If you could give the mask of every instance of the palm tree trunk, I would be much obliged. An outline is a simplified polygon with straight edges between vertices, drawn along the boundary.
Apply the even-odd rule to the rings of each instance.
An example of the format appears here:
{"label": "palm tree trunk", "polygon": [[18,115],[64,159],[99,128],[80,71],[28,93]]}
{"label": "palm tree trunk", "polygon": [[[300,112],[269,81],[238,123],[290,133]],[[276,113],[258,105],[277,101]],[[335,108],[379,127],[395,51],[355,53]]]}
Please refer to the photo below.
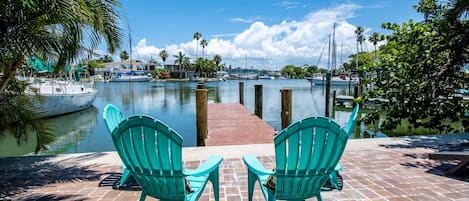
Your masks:
{"label": "palm tree trunk", "polygon": [[14,76],[15,74],[15,69],[17,68],[14,68],[15,64],[13,64],[11,65],[6,67],[7,71],[6,69],[5,75],[3,75],[3,79],[1,80],[0,87],[0,91],[3,92],[4,92],[7,86],[10,81]]}

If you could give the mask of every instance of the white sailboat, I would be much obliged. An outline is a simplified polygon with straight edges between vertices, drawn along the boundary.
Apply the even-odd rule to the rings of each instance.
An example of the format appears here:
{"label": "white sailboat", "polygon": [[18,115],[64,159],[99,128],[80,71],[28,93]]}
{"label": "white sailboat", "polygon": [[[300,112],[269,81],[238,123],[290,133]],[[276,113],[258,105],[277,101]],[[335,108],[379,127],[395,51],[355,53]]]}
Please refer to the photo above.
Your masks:
{"label": "white sailboat", "polygon": [[[135,71],[133,70],[132,51],[132,42],[131,37],[129,32],[129,37],[130,55],[129,53],[130,59],[130,71],[121,72],[117,72],[111,77],[110,81],[113,82],[148,82],[153,78],[147,75],[146,75],[144,71]],[[138,66],[137,64],[137,68],[138,70]]]}
{"label": "white sailboat", "polygon": [[[336,86],[349,86],[358,85],[359,83],[359,79],[357,76],[350,74],[346,75],[342,74],[337,74],[339,75],[332,75],[330,84]],[[328,62],[329,70],[334,69],[336,69],[336,52],[335,31],[335,24],[334,22],[332,37],[332,45],[331,42],[331,37],[329,37],[329,45]],[[325,85],[326,83],[326,78],[325,74],[316,74],[306,79],[315,85]]]}
{"label": "white sailboat", "polygon": [[93,87],[94,83],[92,82],[63,81],[55,80],[46,80],[48,81],[35,82],[31,83],[25,93],[30,95],[34,104],[40,111],[40,117],[48,117],[61,115],[86,109],[91,106],[97,94],[97,90]]}
{"label": "white sailboat", "polygon": [[[48,79],[34,78],[31,76],[29,77],[17,78],[29,83],[28,87],[25,92],[25,93],[31,97],[35,107],[39,109],[40,111],[39,117],[48,117],[61,115],[78,111],[88,108],[91,106],[97,94],[97,91],[94,87],[94,81],[89,82],[77,81],[70,79]],[[29,62],[30,67],[38,72],[50,71],[51,69],[47,69],[52,64],[45,64],[34,56]],[[70,75],[72,74],[70,70]]]}

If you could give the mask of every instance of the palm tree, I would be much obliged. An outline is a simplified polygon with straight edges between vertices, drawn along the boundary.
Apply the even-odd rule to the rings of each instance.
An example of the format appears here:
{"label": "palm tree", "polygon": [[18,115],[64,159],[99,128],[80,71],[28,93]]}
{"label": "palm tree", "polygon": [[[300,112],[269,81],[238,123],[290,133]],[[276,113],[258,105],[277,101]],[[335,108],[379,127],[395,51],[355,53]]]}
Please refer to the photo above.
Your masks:
{"label": "palm tree", "polygon": [[363,27],[359,26],[355,31],[355,33],[357,37],[357,47],[356,64],[357,71],[358,69],[359,51],[359,44],[361,48],[361,52],[362,50],[363,52],[362,43],[365,39],[364,38],[364,34],[363,36],[364,31]]}
{"label": "palm tree", "polygon": [[2,95],[0,99],[0,120],[3,124],[0,128],[1,132],[8,130],[17,138],[19,142],[26,141],[28,135],[27,130],[37,131],[37,152],[51,140],[47,134],[49,129],[41,120],[36,118],[38,113],[30,99],[24,94],[25,84],[13,78],[17,70],[23,67],[27,59],[36,56],[44,60],[55,61],[56,70],[64,67],[66,63],[70,63],[78,59],[78,56],[86,55],[89,50],[95,49],[104,40],[107,44],[108,50],[111,55],[120,47],[123,36],[123,31],[120,26],[120,16],[117,9],[120,5],[117,1],[85,0],[56,0],[52,1],[34,0],[27,1],[1,1],[0,6],[1,26],[0,33],[0,70],[2,74],[0,78],[0,91]]}
{"label": "palm tree", "polygon": [[190,64],[189,56],[188,58],[183,52],[179,51],[177,55],[173,55],[175,58],[174,64],[177,65],[178,65],[178,71],[180,72],[185,70],[185,67],[188,67]]}
{"label": "palm tree", "polygon": [[107,55],[103,56],[100,60],[104,63],[112,62],[113,60],[113,59],[110,55]]}
{"label": "palm tree", "polygon": [[371,36],[369,36],[368,40],[373,44],[374,48],[374,59],[376,63],[378,58],[377,55],[377,44],[380,40],[380,36],[377,32],[373,32]]}
{"label": "palm tree", "polygon": [[200,42],[200,44],[202,47],[203,48],[202,53],[202,59],[204,56],[204,48],[208,45],[208,41],[204,39],[203,38]]}
{"label": "palm tree", "polygon": [[[218,54],[216,54],[213,59],[214,62],[217,68],[218,68],[222,60],[222,57]],[[218,69],[216,70],[220,70],[222,69]]]}
{"label": "palm tree", "polygon": [[129,59],[129,55],[128,52],[126,52],[125,50],[123,51],[119,54],[120,59],[122,60],[120,61],[125,61],[125,60]]}
{"label": "palm tree", "polygon": [[195,32],[193,35],[193,39],[196,39],[197,43],[196,44],[196,54],[195,59],[197,59],[198,49],[199,40],[202,36],[203,35],[199,32]]}
{"label": "palm tree", "polygon": [[160,51],[159,55],[161,58],[163,62],[163,69],[165,66],[165,62],[168,56],[168,54],[166,50],[161,50],[163,51]]}

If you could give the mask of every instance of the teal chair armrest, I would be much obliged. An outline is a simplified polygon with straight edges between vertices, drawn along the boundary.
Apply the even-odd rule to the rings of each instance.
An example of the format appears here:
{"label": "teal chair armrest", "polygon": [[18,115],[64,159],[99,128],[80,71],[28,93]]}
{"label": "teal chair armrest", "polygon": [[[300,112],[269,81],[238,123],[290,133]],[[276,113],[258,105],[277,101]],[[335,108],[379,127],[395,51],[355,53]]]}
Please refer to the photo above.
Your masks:
{"label": "teal chair armrest", "polygon": [[244,162],[248,168],[248,170],[256,174],[257,175],[270,175],[274,174],[274,171],[270,170],[267,170],[257,158],[253,155],[245,155],[243,158]]}
{"label": "teal chair armrest", "polygon": [[338,171],[339,172],[343,171],[343,169],[340,163],[339,163],[335,166],[334,171]]}
{"label": "teal chair armrest", "polygon": [[199,165],[200,166],[196,169],[185,169],[183,170],[183,174],[187,176],[198,176],[205,175],[210,173],[214,170],[217,169],[220,164],[223,160],[224,159],[220,156],[210,156],[206,161]]}

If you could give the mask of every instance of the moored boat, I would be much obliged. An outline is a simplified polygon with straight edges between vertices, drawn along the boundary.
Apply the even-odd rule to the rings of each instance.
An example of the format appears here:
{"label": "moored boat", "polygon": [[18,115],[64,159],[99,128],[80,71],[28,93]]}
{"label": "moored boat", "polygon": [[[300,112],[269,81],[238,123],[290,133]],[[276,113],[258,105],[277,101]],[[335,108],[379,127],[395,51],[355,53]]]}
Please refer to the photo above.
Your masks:
{"label": "moored boat", "polygon": [[[331,79],[331,85],[338,86],[358,85],[359,84],[359,80],[357,77],[353,76],[352,77],[344,75],[339,75],[341,76],[332,76]],[[306,79],[316,85],[326,85],[326,77],[324,76],[318,75],[320,76],[315,76],[309,77]]]}
{"label": "moored boat", "polygon": [[111,77],[110,81],[113,82],[148,82],[152,79],[150,76],[146,75],[142,72],[120,72],[115,75]]}
{"label": "moored boat", "polygon": [[61,115],[86,109],[91,106],[97,94],[97,90],[93,87],[94,83],[92,82],[63,81],[56,80],[47,80],[43,81],[37,81],[33,82],[28,86],[29,88],[26,92],[26,94],[30,95],[34,104],[40,111],[39,117],[48,117]]}

